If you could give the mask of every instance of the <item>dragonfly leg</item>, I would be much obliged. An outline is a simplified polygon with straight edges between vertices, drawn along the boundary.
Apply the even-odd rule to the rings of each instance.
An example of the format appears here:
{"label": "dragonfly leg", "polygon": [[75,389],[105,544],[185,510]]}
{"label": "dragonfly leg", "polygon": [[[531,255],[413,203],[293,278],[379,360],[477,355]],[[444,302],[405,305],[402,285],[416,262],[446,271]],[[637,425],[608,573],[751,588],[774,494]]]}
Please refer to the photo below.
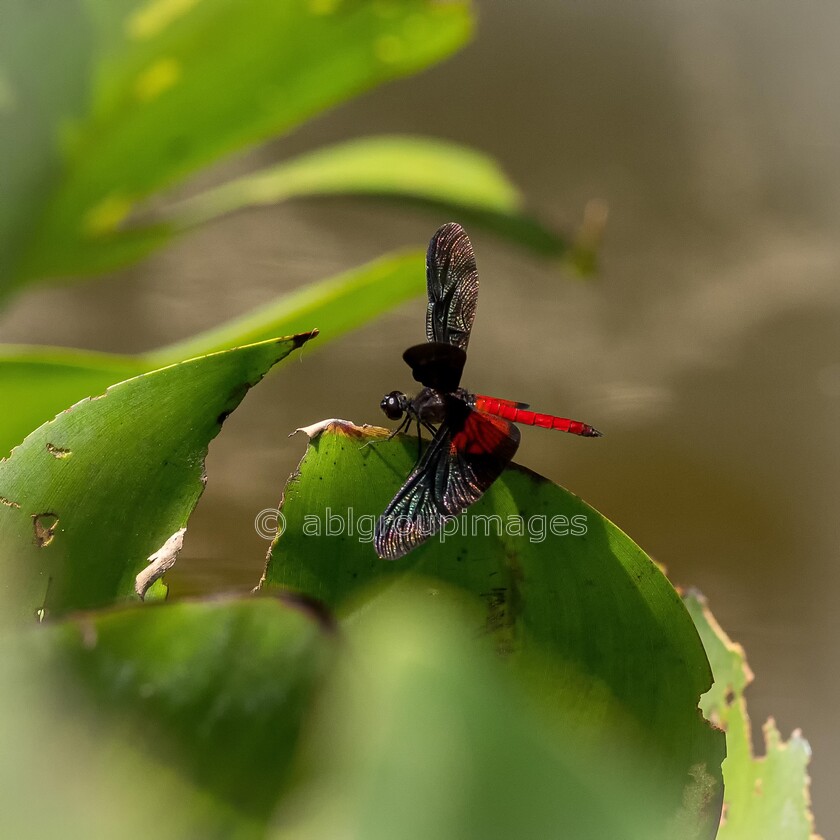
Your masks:
{"label": "dragonfly leg", "polygon": [[390,440],[398,434],[408,429],[413,419],[408,415],[406,416],[399,425],[399,426],[392,431],[386,440]]}
{"label": "dragonfly leg", "polygon": [[428,422],[417,417],[417,424],[418,448],[418,454],[415,463],[415,468],[419,463],[422,456],[422,429],[424,429],[430,433],[433,438],[438,431]]}
{"label": "dragonfly leg", "polygon": [[[384,440],[390,440],[398,434],[406,429],[412,419],[407,416],[402,421],[398,427],[392,431],[390,433]],[[360,446],[360,449],[373,444],[381,442],[384,439],[378,438],[380,439],[370,439]]]}
{"label": "dragonfly leg", "polygon": [[428,422],[426,421],[421,421],[424,428],[434,437],[435,434],[437,434],[437,429]]}

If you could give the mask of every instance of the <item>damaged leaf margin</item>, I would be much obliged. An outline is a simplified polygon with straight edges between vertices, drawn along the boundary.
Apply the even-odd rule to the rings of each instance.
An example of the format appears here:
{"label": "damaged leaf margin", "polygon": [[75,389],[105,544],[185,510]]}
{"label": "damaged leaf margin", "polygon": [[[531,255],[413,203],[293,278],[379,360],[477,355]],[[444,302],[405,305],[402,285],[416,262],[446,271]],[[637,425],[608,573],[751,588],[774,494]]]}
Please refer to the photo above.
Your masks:
{"label": "damaged leaf margin", "polygon": [[[70,611],[96,608],[151,595],[148,586],[174,555],[164,544],[186,523],[204,488],[204,461],[208,447],[226,417],[272,366],[314,336],[314,331],[196,358],[120,382],[97,397],[83,399],[31,433],[0,465],[0,496],[19,506],[0,504],[0,565],[9,594],[10,620],[54,617]],[[47,445],[59,441],[73,456],[58,459]]]}
{"label": "damaged leaf margin", "polygon": [[699,632],[713,670],[714,682],[711,688],[701,699],[700,707],[706,717],[726,731],[727,756],[722,765],[724,781],[724,808],[717,840],[748,840],[771,837],[775,840],[822,840],[816,832],[810,806],[809,781],[807,769],[811,754],[810,746],[798,729],[793,731],[789,740],[783,741],[774,720],[769,718],[763,726],[765,755],[755,756],[744,692],[753,679],[743,648],[728,637],[710,611],[705,597],[695,589],[684,594],[683,600]]}
{"label": "damaged leaf margin", "polygon": [[185,526],[170,536],[158,550],[149,556],[148,560],[149,566],[137,575],[135,581],[135,590],[140,599],[144,600],[150,588],[156,582],[160,580],[165,573],[173,567],[183,546],[184,536],[187,530]]}

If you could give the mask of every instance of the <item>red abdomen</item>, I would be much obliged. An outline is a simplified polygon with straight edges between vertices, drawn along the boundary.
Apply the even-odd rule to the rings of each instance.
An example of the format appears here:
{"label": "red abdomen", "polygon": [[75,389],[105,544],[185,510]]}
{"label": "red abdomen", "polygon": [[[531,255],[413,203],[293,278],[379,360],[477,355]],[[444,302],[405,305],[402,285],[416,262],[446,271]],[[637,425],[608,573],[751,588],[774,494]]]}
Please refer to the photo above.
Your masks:
{"label": "red abdomen", "polygon": [[526,404],[480,395],[474,395],[474,405],[476,409],[492,414],[517,423],[562,431],[582,436],[600,437],[601,433],[592,426],[578,421],[546,414],[537,413],[528,409]]}

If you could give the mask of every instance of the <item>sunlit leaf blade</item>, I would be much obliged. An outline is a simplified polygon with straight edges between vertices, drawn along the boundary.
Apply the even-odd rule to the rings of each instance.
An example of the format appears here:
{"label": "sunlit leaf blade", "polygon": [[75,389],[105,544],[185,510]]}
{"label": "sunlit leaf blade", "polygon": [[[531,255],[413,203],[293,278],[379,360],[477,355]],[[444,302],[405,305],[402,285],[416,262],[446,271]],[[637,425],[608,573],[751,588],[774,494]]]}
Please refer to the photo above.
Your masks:
{"label": "sunlit leaf blade", "polygon": [[183,528],[204,487],[203,464],[209,442],[217,434],[225,418],[273,365],[312,336],[308,334],[258,344],[200,358],[121,382],[98,396],[80,401],[34,431],[0,465],[0,561],[5,589],[14,593],[15,616],[32,619],[136,598],[135,579],[150,557],[176,531]]}
{"label": "sunlit leaf blade", "polygon": [[612,697],[644,733],[644,740],[657,756],[656,777],[662,799],[672,809],[662,819],[675,819],[682,808],[695,809],[690,821],[698,838],[712,837],[719,815],[723,735],[704,722],[696,710],[700,695],[710,687],[711,674],[700,640],[680,598],[657,567],[626,535],[575,496],[528,471],[512,467],[466,515],[450,524],[460,533],[434,539],[396,563],[379,560],[371,545],[373,524],[410,470],[417,456],[417,441],[405,437],[386,442],[376,432],[335,424],[312,441],[296,475],[285,489],[283,506],[286,528],[272,547],[263,586],[295,589],[318,597],[345,614],[368,584],[398,580],[406,571],[418,572],[456,587],[484,609],[483,629],[513,662],[538,653],[552,664],[542,672],[547,693],[584,675],[599,691],[572,694],[574,711],[591,723],[604,711],[597,698],[602,693]]}
{"label": "sunlit leaf blade", "polygon": [[375,136],[349,141],[310,152],[200,194],[173,209],[174,220],[185,225],[199,223],[243,207],[275,203],[286,199],[304,196],[347,194],[408,196],[460,206],[510,213],[520,211],[522,203],[521,195],[492,159],[478,152],[456,144],[420,136]]}
{"label": "sunlit leaf blade", "polygon": [[[0,282],[5,287],[36,278],[104,270],[135,258],[166,239],[168,228],[131,229],[129,222],[142,200],[226,155],[283,133],[323,110],[380,83],[415,72],[451,54],[468,39],[473,24],[469,0],[404,0],[400,3],[377,0],[263,0],[180,2],[165,0],[93,0],[73,12],[65,28],[49,14],[38,15],[19,28],[29,9],[22,4],[4,19],[4,30],[14,37],[21,31],[27,39],[14,52],[14,66],[5,72],[9,100],[34,111],[22,80],[40,74],[48,80],[66,74],[61,88],[72,90],[68,102],[54,103],[28,131],[10,132],[4,148],[19,167],[2,202],[30,214],[5,217],[0,232],[0,253],[8,254]],[[53,29],[65,39],[56,46],[47,34]]]}
{"label": "sunlit leaf blade", "polygon": [[278,815],[278,838],[299,840],[332,837],[415,840],[483,840],[487,838],[573,838],[579,840],[655,840],[656,790],[642,796],[644,773],[638,763],[621,776],[616,771],[621,761],[623,730],[609,698],[602,696],[600,724],[614,747],[599,753],[586,748],[576,717],[560,704],[549,713],[536,707],[509,668],[475,635],[474,624],[452,605],[449,592],[434,581],[422,581],[383,595],[347,623],[347,653],[325,691],[312,726],[313,739],[306,759],[313,780]]}
{"label": "sunlit leaf blade", "polygon": [[[262,837],[267,819],[289,781],[303,723],[320,680],[332,661],[335,639],[328,620],[304,604],[272,598],[240,598],[123,609],[87,614],[0,637],[4,691],[0,707],[16,713],[3,744],[25,747],[0,757],[0,773],[14,761],[14,787],[23,801],[5,803],[0,813],[0,825],[9,828],[2,836],[148,837],[148,821],[156,812],[164,815],[154,834],[166,837]],[[53,833],[36,830],[44,824],[44,811],[60,812],[62,802],[66,811]],[[35,689],[25,705],[12,709],[12,701]],[[36,738],[18,737],[40,724]]]}
{"label": "sunlit leaf blade", "polygon": [[257,308],[252,312],[176,344],[159,349],[143,357],[144,364],[156,366],[245,343],[259,341],[280,334],[292,334],[317,327],[320,333],[318,346],[372,320],[406,301],[423,293],[425,289],[424,252],[412,250],[391,254],[334,277],[308,285]]}
{"label": "sunlit leaf blade", "polygon": [[14,408],[0,413],[0,456],[7,453],[31,431],[80,399],[99,393],[115,382],[193,357],[282,335],[290,335],[317,327],[322,331],[317,346],[364,324],[424,291],[425,285],[422,251],[409,251],[389,255],[358,268],[282,296],[239,318],[178,343],[143,355],[108,355],[66,348],[0,345],[0,395],[4,405]]}
{"label": "sunlit leaf blade", "polygon": [[359,139],[320,149],[230,182],[173,207],[168,216],[177,227],[188,227],[247,206],[264,205],[299,197],[342,195],[359,195],[407,201],[434,211],[439,218],[455,218],[467,224],[473,222],[545,255],[560,256],[570,247],[564,236],[544,226],[525,211],[520,193],[492,159],[485,155],[457,144],[419,136],[378,136]]}
{"label": "sunlit leaf blade", "polygon": [[750,722],[743,693],[753,678],[741,646],[731,641],[712,615],[702,595],[691,591],[684,600],[703,641],[714,675],[714,685],[701,701],[704,714],[726,730],[727,756],[723,764],[725,787],[725,814],[718,836],[719,840],[805,840],[816,839],[810,805],[807,769],[811,753],[808,743],[797,729],[785,743],[771,717],[763,726],[765,754],[759,757],[754,754]]}

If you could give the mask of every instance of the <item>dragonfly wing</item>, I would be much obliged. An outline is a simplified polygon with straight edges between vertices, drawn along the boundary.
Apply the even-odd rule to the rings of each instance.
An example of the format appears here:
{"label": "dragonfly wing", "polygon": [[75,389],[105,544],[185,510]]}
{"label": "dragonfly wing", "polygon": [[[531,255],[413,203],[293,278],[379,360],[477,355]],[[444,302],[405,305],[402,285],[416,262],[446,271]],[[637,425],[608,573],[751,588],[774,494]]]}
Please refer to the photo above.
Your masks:
{"label": "dragonfly wing", "polygon": [[450,344],[466,351],[476,310],[479,283],[474,252],[470,240],[460,224],[452,222],[441,227],[432,238],[427,251],[426,264],[428,303],[426,323],[427,341]]}
{"label": "dragonfly wing", "polygon": [[457,391],[466,360],[466,354],[464,350],[454,345],[440,342],[428,342],[408,348],[403,355],[404,360],[411,368],[414,379],[424,385],[446,393]]}
{"label": "dragonfly wing", "polygon": [[450,403],[459,403],[462,407],[463,422],[458,424],[458,429],[452,436],[450,447],[450,471],[446,489],[446,507],[459,513],[480,498],[500,475],[513,457],[519,445],[520,439],[519,429],[506,419],[471,409],[455,398],[450,396]]}
{"label": "dragonfly wing", "polygon": [[456,516],[479,499],[498,477],[512,458],[519,444],[519,430],[505,419],[473,410],[456,397],[448,397],[448,419],[441,425],[420,462],[378,520],[375,531],[374,546],[380,557],[393,560],[403,556],[440,530],[444,522]]}

